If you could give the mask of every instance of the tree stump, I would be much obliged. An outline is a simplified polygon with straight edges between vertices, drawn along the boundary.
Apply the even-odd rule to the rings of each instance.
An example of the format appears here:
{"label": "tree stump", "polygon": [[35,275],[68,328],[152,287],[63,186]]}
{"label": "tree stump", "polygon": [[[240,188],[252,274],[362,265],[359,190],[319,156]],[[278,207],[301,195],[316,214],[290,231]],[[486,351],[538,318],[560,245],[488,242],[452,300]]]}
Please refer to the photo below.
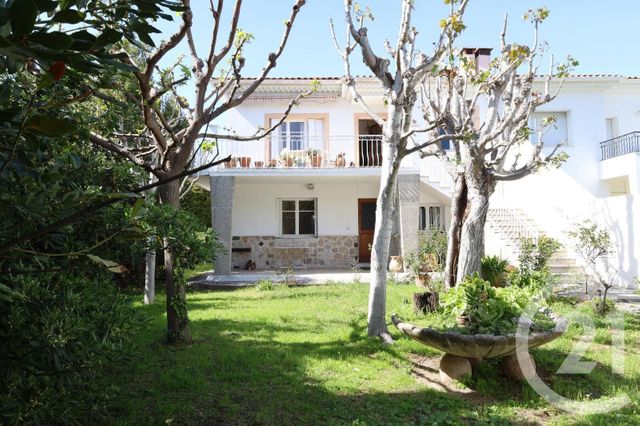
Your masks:
{"label": "tree stump", "polygon": [[413,293],[413,306],[416,313],[420,313],[435,312],[439,305],[439,294],[436,292],[425,292],[421,293]]}

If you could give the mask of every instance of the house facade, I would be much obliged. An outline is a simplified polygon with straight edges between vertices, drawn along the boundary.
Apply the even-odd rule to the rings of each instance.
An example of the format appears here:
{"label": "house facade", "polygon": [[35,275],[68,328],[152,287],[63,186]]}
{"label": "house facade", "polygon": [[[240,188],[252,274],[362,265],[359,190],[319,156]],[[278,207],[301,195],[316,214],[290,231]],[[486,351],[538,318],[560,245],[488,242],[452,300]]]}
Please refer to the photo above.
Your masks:
{"label": "house facade", "polygon": [[[260,269],[297,267],[318,268],[349,268],[369,262],[381,161],[381,129],[353,99],[340,78],[320,78],[319,90],[301,102],[278,128],[264,139],[249,142],[217,141],[215,149],[221,157],[231,155],[232,161],[211,169],[199,179],[199,184],[211,190],[213,226],[228,253],[218,256],[215,269],[218,274],[245,268],[250,260]],[[565,80],[559,97],[534,114],[531,127],[548,115],[556,116],[556,126],[546,134],[547,145],[565,141],[569,160],[560,169],[543,171],[518,181],[499,184],[492,199],[487,229],[487,252],[513,259],[517,256],[517,241],[520,236],[544,233],[559,239],[570,249],[566,231],[577,222],[588,218],[608,227],[618,247],[612,261],[620,276],[629,281],[640,274],[638,260],[640,245],[633,238],[640,219],[640,133],[633,133],[640,129],[640,80],[616,76],[576,76]],[[405,255],[417,250],[419,231],[433,227],[447,229],[450,213],[451,178],[436,158],[421,158],[417,154],[402,161],[398,185],[398,208],[391,249],[392,254]],[[309,89],[312,78],[275,78],[266,81],[245,103],[226,114],[219,127],[244,136],[278,123],[289,102],[298,94]],[[357,78],[358,90],[372,110],[385,118],[385,106],[381,88],[375,78]]]}

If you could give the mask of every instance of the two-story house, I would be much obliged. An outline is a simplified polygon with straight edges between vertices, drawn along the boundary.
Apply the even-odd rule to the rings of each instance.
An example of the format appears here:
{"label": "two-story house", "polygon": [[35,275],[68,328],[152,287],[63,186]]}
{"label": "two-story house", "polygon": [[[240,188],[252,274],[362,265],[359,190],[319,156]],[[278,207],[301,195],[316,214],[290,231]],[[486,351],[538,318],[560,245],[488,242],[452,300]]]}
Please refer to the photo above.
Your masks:
{"label": "two-story house", "polygon": [[[211,190],[213,226],[228,253],[217,256],[216,273],[226,273],[235,268],[243,269],[251,259],[259,270],[286,267],[347,268],[369,262],[375,215],[375,202],[379,187],[381,129],[354,101],[339,77],[320,78],[320,90],[302,102],[269,137],[253,142],[217,141],[221,156],[232,155],[233,161],[208,171],[198,182]],[[517,237],[542,232],[562,240],[570,249],[566,231],[577,221],[588,218],[607,226],[616,241],[615,266],[627,281],[638,276],[640,245],[633,237],[640,220],[640,133],[634,133],[640,126],[640,80],[618,76],[585,75],[568,78],[564,83],[560,96],[533,116],[531,126],[543,117],[552,114],[557,117],[556,127],[546,135],[548,145],[565,140],[570,158],[560,169],[544,171],[515,182],[501,183],[493,196],[487,229],[487,251],[513,259],[517,252]],[[446,228],[449,219],[451,180],[437,159],[412,156],[403,161],[399,179],[397,224],[392,243],[392,254],[407,254],[417,249],[419,230],[434,227]],[[242,134],[252,134],[260,127],[267,128],[280,119],[289,101],[310,87],[312,78],[274,78],[268,80],[243,104],[227,114],[221,126]],[[375,78],[357,78],[358,90],[370,107],[384,118],[385,107],[381,89]]]}

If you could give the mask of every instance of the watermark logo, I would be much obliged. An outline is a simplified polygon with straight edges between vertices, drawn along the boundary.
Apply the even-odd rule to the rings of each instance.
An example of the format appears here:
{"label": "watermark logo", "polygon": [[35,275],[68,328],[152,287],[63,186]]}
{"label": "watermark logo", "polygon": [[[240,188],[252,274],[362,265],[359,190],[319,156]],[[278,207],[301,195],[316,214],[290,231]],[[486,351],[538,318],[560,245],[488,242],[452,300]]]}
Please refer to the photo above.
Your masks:
{"label": "watermark logo", "polygon": [[[559,394],[549,387],[539,376],[532,365],[529,353],[529,343],[533,337],[530,329],[533,318],[538,311],[538,303],[534,300],[529,304],[520,318],[516,335],[516,356],[521,370],[533,372],[524,376],[528,383],[537,393],[551,404],[560,409],[575,414],[586,415],[607,413],[618,410],[631,402],[630,398],[625,394],[612,397],[604,397],[587,401],[582,401],[569,398]],[[555,331],[559,333],[564,331],[572,324],[577,324],[581,327],[582,333],[579,341],[575,344],[558,369],[555,374],[580,375],[590,375],[598,363],[584,360],[585,353],[593,343],[596,332],[596,328],[592,318],[585,314],[578,312],[572,312],[557,321]],[[611,340],[611,358],[612,374],[624,375],[624,314],[619,312],[612,312],[604,319],[610,324]]]}

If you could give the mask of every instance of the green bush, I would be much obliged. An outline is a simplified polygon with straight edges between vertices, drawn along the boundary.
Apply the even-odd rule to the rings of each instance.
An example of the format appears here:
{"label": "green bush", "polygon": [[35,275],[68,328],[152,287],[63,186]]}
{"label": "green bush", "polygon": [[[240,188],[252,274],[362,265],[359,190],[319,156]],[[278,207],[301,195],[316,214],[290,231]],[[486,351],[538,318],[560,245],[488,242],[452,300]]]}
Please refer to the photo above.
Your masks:
{"label": "green bush", "polygon": [[419,246],[418,257],[423,260],[427,260],[431,257],[435,259],[435,270],[443,270],[446,261],[447,245],[448,245],[447,234],[444,230],[437,228],[430,228],[429,230],[419,236]]}
{"label": "green bush", "polygon": [[211,227],[211,205],[210,192],[196,185],[181,199],[181,207],[182,209],[191,213],[206,227]]}
{"label": "green bush", "polygon": [[484,256],[481,261],[481,275],[483,279],[490,282],[495,287],[502,287],[505,285],[507,268],[509,264],[508,260],[501,258],[498,256]]}
{"label": "green bush", "polygon": [[[539,292],[532,288],[528,289],[522,289],[514,287],[495,288],[476,273],[467,278],[457,286],[441,295],[441,305],[445,319],[444,323],[450,328],[458,328],[459,332],[474,334],[504,334],[516,332],[519,319],[527,305],[535,298],[540,297],[540,301],[544,300]],[[550,328],[553,323],[544,315],[536,315],[533,319],[531,330],[538,331]],[[460,316],[466,318],[466,324],[461,328],[457,327],[457,320]]]}
{"label": "green bush", "polygon": [[537,239],[525,237],[520,239],[520,253],[518,258],[520,265],[520,269],[531,271],[540,271],[547,267],[550,259],[562,246],[560,242],[550,237],[541,234]]}
{"label": "green bush", "polygon": [[101,388],[98,384],[107,363],[124,362],[132,329],[139,324],[129,303],[117,290],[108,273],[102,271],[92,274],[82,274],[75,271],[21,276],[12,281],[14,295],[9,298],[0,298],[0,424],[80,422],[88,415],[99,416],[110,390]]}

